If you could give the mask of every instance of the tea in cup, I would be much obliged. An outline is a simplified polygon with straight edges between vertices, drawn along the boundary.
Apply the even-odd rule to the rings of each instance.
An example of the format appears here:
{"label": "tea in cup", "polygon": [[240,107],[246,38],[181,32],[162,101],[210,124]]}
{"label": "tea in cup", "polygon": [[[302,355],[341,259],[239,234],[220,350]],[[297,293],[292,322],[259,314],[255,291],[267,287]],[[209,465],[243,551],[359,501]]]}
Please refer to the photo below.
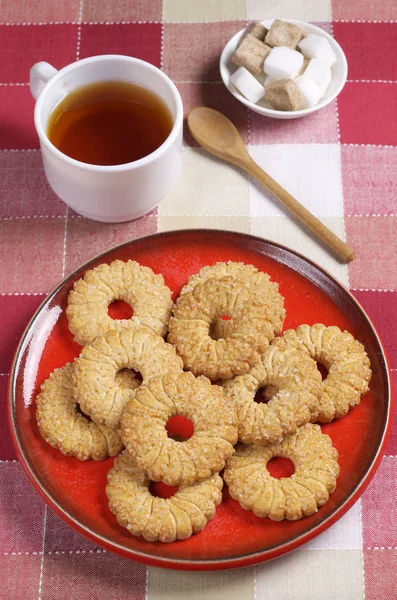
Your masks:
{"label": "tea in cup", "polygon": [[98,221],[121,222],[138,218],[153,209],[172,188],[180,172],[181,166],[183,111],[182,101],[175,85],[163,72],[147,62],[131,57],[115,55],[105,55],[88,58],[72,64],[59,71],[47,63],[38,63],[32,67],[30,75],[30,88],[33,96],[37,99],[34,116],[36,129],[39,136],[46,176],[52,189],[62,200],[79,214]]}

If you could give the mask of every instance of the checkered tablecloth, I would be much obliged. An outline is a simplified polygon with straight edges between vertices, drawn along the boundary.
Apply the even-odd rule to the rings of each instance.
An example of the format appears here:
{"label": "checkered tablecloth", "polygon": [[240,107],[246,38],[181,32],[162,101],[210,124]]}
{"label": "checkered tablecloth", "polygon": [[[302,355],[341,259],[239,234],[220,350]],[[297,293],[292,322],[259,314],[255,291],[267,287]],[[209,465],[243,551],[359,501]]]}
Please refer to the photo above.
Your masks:
{"label": "checkered tablecloth", "polygon": [[[6,424],[6,387],[11,358],[21,333],[38,304],[61,279],[82,262],[119,243],[159,231],[200,227],[243,231],[281,242],[317,261],[349,287],[373,319],[388,352],[396,385],[397,379],[397,0],[36,0],[6,0],[0,3],[0,399],[2,406],[0,414],[0,598],[7,600],[120,600],[124,599],[289,600],[394,600],[397,596],[397,432],[395,426],[378,472],[359,502],[333,527],[302,548],[268,564],[230,572],[188,573],[149,568],[98,549],[67,527],[47,507],[33,490],[16,459]],[[30,65],[44,59],[58,68],[87,56],[114,52],[142,58],[160,67],[178,84],[187,114],[194,105],[209,105],[226,113],[240,129],[254,159],[356,250],[357,259],[348,266],[339,264],[249,179],[200,150],[186,131],[184,139],[183,172],[174,190],[167,196],[156,211],[134,222],[114,225],[96,223],[77,216],[58,200],[47,185],[33,122],[33,103],[27,82]],[[336,102],[308,118],[289,121],[272,121],[248,111],[229,94],[220,81],[218,58],[224,43],[250,20],[275,17],[310,20],[335,36],[347,54],[350,79]]]}

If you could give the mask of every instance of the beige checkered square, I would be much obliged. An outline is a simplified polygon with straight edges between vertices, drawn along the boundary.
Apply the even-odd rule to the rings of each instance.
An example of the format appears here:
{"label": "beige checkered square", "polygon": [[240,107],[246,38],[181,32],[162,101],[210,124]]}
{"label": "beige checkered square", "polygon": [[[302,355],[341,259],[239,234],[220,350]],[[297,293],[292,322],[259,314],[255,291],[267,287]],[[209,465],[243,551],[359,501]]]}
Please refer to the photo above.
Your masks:
{"label": "beige checkered square", "polygon": [[165,22],[170,21],[185,22],[218,21],[238,19],[246,19],[246,0],[202,0],[198,3],[197,0],[163,0]]}
{"label": "beige checkered square", "polygon": [[247,10],[249,19],[257,19],[261,20],[278,18],[281,19],[295,19],[305,21],[330,21],[332,17],[331,6],[331,0],[247,0]]}
{"label": "beige checkered square", "polygon": [[203,216],[208,217],[228,216],[241,217],[249,217],[249,190],[247,177],[239,170],[211,156],[202,149],[184,147],[183,152],[183,166],[181,175],[175,186],[159,206],[159,221],[162,217],[169,216],[179,217],[189,215],[193,217]]}

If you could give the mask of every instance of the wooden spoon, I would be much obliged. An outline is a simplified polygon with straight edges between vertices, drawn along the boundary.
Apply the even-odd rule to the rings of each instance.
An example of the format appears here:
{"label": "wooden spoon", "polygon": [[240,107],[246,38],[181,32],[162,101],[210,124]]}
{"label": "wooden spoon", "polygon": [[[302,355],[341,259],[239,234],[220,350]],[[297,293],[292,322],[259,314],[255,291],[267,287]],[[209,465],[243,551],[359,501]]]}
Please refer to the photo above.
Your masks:
{"label": "wooden spoon", "polygon": [[206,107],[197,107],[191,111],[188,117],[188,124],[191,134],[200,145],[210,153],[244,170],[256,179],[286,207],[294,214],[296,218],[319,238],[341,259],[345,262],[351,262],[355,257],[354,250],[339,238],[280,185],[258,166],[250,156],[239,133],[231,121],[220,112]]}

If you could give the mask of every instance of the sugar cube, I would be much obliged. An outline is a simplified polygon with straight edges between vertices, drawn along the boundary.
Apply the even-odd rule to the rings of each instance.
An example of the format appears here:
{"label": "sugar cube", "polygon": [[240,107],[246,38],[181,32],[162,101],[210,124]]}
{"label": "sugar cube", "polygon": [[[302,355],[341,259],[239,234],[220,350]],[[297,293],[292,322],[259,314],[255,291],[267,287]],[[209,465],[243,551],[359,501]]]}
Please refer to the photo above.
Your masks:
{"label": "sugar cube", "polygon": [[304,39],[300,41],[298,45],[304,56],[310,58],[316,58],[325,62],[331,67],[336,61],[336,56],[327,39],[320,35],[312,34],[308,34]]}
{"label": "sugar cube", "polygon": [[230,81],[239,92],[252,103],[257,103],[264,95],[264,87],[245,67],[241,67],[236,70],[234,74],[230,76]]}
{"label": "sugar cube", "polygon": [[266,35],[268,31],[268,29],[261,24],[261,23],[257,21],[252,23],[246,28],[246,29],[241,39],[240,44],[246,36],[250,34],[251,35],[259,40],[263,42]]}
{"label": "sugar cube", "polygon": [[252,74],[260,74],[263,70],[264,59],[267,57],[271,50],[269,47],[250,34],[248,34],[234,53],[232,57],[232,62],[238,66],[242,66],[249,70]]}
{"label": "sugar cube", "polygon": [[304,58],[302,54],[299,52],[290,48],[279,46],[281,47],[274,47],[264,61],[264,70],[266,74],[278,79],[292,79],[296,77],[302,66]]}
{"label": "sugar cube", "polygon": [[304,106],[304,98],[293,79],[281,79],[279,80],[270,82],[266,88],[266,98],[275,110],[286,111],[293,111],[298,110]]}
{"label": "sugar cube", "polygon": [[332,78],[332,74],[330,66],[322,60],[316,58],[312,58],[309,62],[304,72],[305,76],[311,79],[320,89],[323,95],[330,84]]}
{"label": "sugar cube", "polygon": [[272,24],[265,38],[265,43],[271,47],[280,46],[288,47],[296,50],[296,48],[303,35],[302,30],[297,25],[277,19],[275,19]]}
{"label": "sugar cube", "polygon": [[322,90],[305,74],[295,79],[295,83],[300,92],[304,99],[304,107],[309,108],[315,106],[319,101],[322,95]]}

